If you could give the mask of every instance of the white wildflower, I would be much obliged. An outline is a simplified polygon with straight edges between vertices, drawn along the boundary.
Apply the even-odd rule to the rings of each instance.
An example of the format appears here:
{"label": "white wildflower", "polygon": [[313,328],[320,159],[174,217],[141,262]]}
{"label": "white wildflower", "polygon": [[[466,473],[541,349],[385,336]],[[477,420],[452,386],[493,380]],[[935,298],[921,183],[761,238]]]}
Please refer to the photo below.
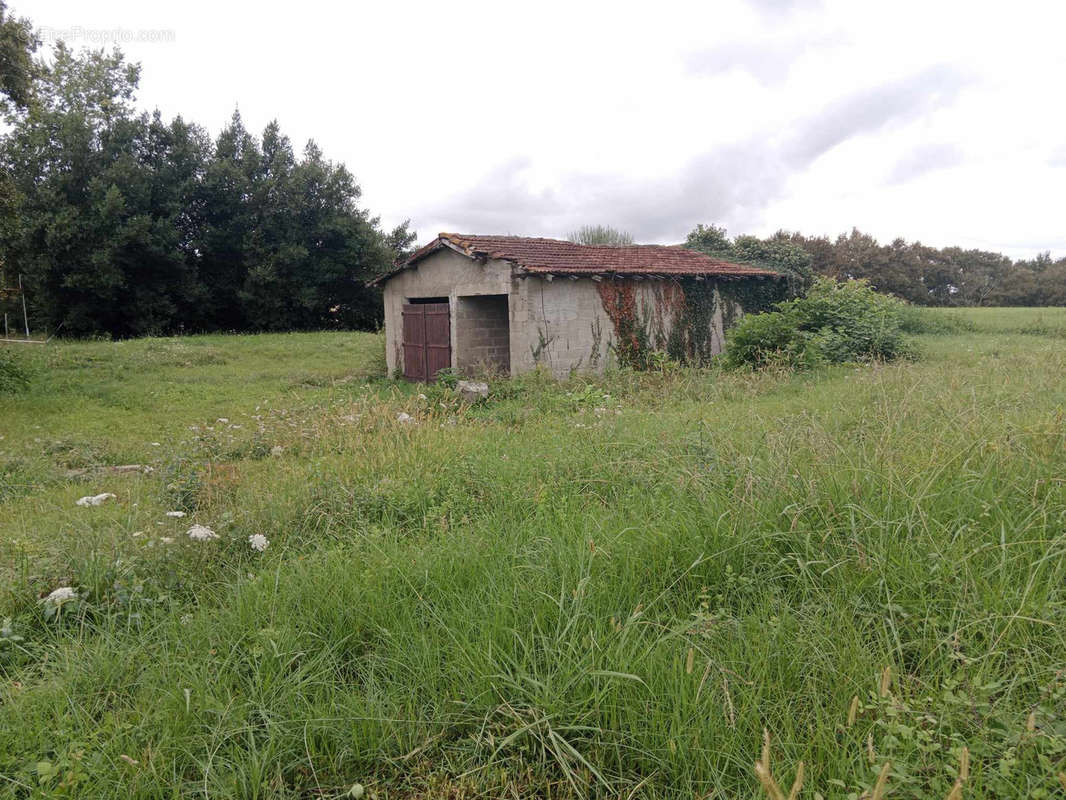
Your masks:
{"label": "white wildflower", "polygon": [[174,542],[174,537],[164,536],[160,538],[160,542],[164,544],[170,544]]}
{"label": "white wildflower", "polygon": [[276,445],[271,448],[270,452],[271,456],[276,457],[280,456],[284,453],[284,449],[281,445]]}
{"label": "white wildflower", "polygon": [[187,532],[188,537],[195,541],[207,541],[219,538],[217,534],[211,529],[205,526],[198,524],[194,524]]}
{"label": "white wildflower", "polygon": [[55,620],[63,611],[65,606],[69,603],[74,603],[79,600],[78,594],[73,588],[69,587],[61,587],[53,591],[46,597],[40,601],[43,608],[44,615],[46,620]]}
{"label": "white wildflower", "polygon": [[150,446],[156,447],[160,447],[162,443],[158,442],[150,442]]}
{"label": "white wildflower", "polygon": [[24,637],[17,635],[14,631],[12,620],[9,618],[4,618],[2,623],[0,623],[0,640],[6,639],[8,641],[12,643],[16,643],[23,641]]}
{"label": "white wildflower", "polygon": [[173,518],[182,518],[186,516],[186,512],[180,511],[171,511],[165,512],[165,516]]}
{"label": "white wildflower", "polygon": [[263,534],[253,534],[248,537],[249,544],[253,550],[262,553],[269,547],[269,541]]}
{"label": "white wildflower", "polygon": [[414,418],[406,412],[400,412],[397,416],[397,421],[402,424],[411,424],[414,422]]}
{"label": "white wildflower", "polygon": [[81,507],[98,506],[107,500],[116,498],[116,495],[112,493],[103,493],[92,496],[86,496],[82,497],[76,501],[76,505]]}
{"label": "white wildflower", "polygon": [[44,603],[50,605],[59,606],[69,601],[76,600],[78,596],[76,591],[71,587],[61,587],[54,590],[44,599]]}

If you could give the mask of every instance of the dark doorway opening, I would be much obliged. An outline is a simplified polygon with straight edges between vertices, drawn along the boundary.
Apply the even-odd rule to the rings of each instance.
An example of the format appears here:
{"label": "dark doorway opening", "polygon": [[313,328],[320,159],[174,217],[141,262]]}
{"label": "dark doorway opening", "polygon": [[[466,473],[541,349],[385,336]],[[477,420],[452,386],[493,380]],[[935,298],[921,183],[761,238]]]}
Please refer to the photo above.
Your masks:
{"label": "dark doorway opening", "polygon": [[487,372],[510,376],[509,306],[507,294],[494,295],[464,296],[457,298],[456,317],[456,344],[457,368],[464,374]]}

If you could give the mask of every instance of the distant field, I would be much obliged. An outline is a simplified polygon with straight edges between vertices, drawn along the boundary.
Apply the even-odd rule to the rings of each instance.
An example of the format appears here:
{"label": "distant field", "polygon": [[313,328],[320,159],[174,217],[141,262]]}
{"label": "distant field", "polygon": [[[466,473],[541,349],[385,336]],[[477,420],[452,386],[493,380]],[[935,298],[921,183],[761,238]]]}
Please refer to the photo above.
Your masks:
{"label": "distant field", "polygon": [[[968,309],[934,312],[972,321],[975,330],[918,338],[923,360],[898,365],[837,367],[809,374],[625,373],[558,384],[537,375],[497,383],[487,404],[463,407],[448,388],[385,380],[382,337],[348,333],[202,337],[57,344],[18,351],[34,374],[32,390],[0,400],[0,796],[317,798],[344,796],[358,783],[368,798],[576,797],[764,798],[753,769],[769,732],[770,769],[787,794],[800,761],[805,763],[804,798],[859,798],[887,771],[887,798],[948,797],[968,752],[964,797],[1059,797],[1066,765],[1066,309]],[[62,586],[78,595],[59,609],[42,598]],[[185,533],[195,522],[220,537],[196,542]],[[97,507],[79,507],[79,497],[115,493]],[[148,469],[117,474],[106,467],[136,464]],[[248,543],[257,534],[270,542],[261,553]]]}
{"label": "distant field", "polygon": [[936,309],[933,313],[968,321],[984,332],[1008,332],[1038,335],[1052,335],[1066,338],[1066,307],[1022,308],[978,308]]}

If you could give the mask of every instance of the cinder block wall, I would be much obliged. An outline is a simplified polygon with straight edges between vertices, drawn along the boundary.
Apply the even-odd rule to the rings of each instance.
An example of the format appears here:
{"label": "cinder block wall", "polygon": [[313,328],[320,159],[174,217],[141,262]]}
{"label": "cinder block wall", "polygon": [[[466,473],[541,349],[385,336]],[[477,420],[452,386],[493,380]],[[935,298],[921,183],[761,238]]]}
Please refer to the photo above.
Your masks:
{"label": "cinder block wall", "polygon": [[505,375],[510,375],[510,350],[508,297],[503,295],[457,297],[455,333],[456,339],[455,345],[457,369],[461,372],[467,373],[479,367],[487,366]]}
{"label": "cinder block wall", "polygon": [[[520,281],[519,292],[512,300],[514,325],[512,333],[512,363],[515,375],[534,369],[539,365],[548,368],[556,377],[564,378],[572,371],[599,372],[616,361],[613,346],[616,335],[612,321],[606,313],[597,283],[587,278],[572,280],[558,278],[551,282],[542,277],[530,276]],[[667,336],[675,321],[672,316],[662,317],[663,307],[660,295],[667,281],[644,281],[626,284],[634,286],[637,304],[643,314],[650,314],[652,326]],[[710,322],[712,353],[721,352],[724,340],[724,321],[720,295],[718,306]]]}
{"label": "cinder block wall", "polygon": [[448,250],[431,255],[414,268],[404,271],[387,281],[384,287],[384,301],[387,367],[390,374],[403,371],[402,325],[402,306],[409,298],[448,297],[451,311],[452,366],[458,367],[455,330],[458,300],[460,296],[509,294],[513,291],[512,270],[510,263],[494,260],[482,263]]}

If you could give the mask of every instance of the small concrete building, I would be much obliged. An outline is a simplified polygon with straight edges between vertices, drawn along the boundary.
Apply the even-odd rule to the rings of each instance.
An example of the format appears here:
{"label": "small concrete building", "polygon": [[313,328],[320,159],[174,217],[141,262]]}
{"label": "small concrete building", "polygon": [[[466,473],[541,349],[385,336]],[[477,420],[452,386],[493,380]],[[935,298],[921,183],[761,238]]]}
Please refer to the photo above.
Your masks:
{"label": "small concrete building", "polygon": [[733,289],[741,282],[776,280],[779,274],[750,265],[727,262],[682,247],[653,245],[590,246],[552,239],[443,233],[371,283],[383,287],[387,369],[413,380],[432,380],[441,368],[451,368],[461,374],[492,373],[512,376],[542,366],[561,378],[580,371],[598,372],[611,363],[635,363],[657,350],[676,358],[701,361],[721,351],[725,327],[742,312]]}

